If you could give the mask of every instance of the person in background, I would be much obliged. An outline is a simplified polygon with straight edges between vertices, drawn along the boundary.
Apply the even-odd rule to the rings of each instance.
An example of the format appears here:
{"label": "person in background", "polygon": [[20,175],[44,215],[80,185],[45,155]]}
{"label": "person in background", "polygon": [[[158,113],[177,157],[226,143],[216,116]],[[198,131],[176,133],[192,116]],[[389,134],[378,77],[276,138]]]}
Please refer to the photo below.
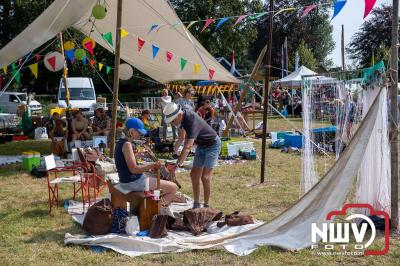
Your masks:
{"label": "person in background", "polygon": [[152,127],[150,123],[150,114],[149,110],[143,110],[141,114],[141,118],[140,118],[144,125],[144,128],[148,131],[152,129]]}
{"label": "person in background", "polygon": [[93,119],[93,121],[92,126],[94,135],[101,136],[108,136],[111,128],[111,122],[104,110],[103,108],[97,108],[95,111],[95,116]]}
{"label": "person in background", "polygon": [[73,117],[71,125],[72,131],[72,141],[79,140],[87,140],[89,136],[88,131],[89,122],[83,115],[81,111],[77,111],[75,114],[74,119]]}
{"label": "person in background", "polygon": [[191,177],[194,199],[194,203],[193,208],[201,208],[200,199],[201,181],[204,192],[204,207],[210,207],[209,203],[211,191],[211,181],[213,169],[217,162],[221,148],[221,141],[216,132],[200,117],[194,112],[190,110],[185,110],[175,103],[170,103],[165,107],[164,112],[167,123],[171,123],[182,128],[186,133],[186,137],[183,149],[175,165],[169,170],[174,174],[177,168],[183,164],[192,148],[193,144],[197,144],[197,146],[193,163],[193,167],[190,173]]}
{"label": "person in background", "polygon": [[[182,110],[186,110],[194,112],[195,111],[195,107],[192,98],[195,92],[192,85],[188,84],[185,89],[183,93],[183,97],[180,98],[175,101],[176,104],[180,106]],[[178,132],[178,138],[174,146],[174,152],[173,156],[175,159],[178,155],[178,152],[179,148],[185,140],[185,132],[186,131],[179,127]]]}
{"label": "person in background", "polygon": [[51,153],[57,156],[62,157],[64,156],[64,150],[66,139],[67,141],[68,132],[64,122],[62,119],[59,118],[54,120],[54,128],[50,131],[49,132],[49,136],[52,142],[51,143]]}
{"label": "person in background", "polygon": [[211,104],[211,101],[209,100],[205,100],[203,104],[197,111],[200,117],[204,119],[208,125],[212,126],[212,124],[215,118],[215,111]]}
{"label": "person in background", "polygon": [[[172,102],[172,97],[168,95],[168,89],[163,89],[161,99],[160,97],[159,103],[158,103],[161,109],[162,119],[161,123],[162,129],[162,138],[166,139],[167,137],[167,125],[165,122],[165,118],[163,114],[163,110],[167,104]],[[172,128],[173,138],[174,142],[177,137],[176,130],[176,129],[173,125]]]}
{"label": "person in background", "polygon": [[[140,138],[148,133],[145,129],[141,120],[137,118],[131,118],[126,121],[124,132],[125,137],[118,140],[115,149],[115,160],[116,166],[120,180],[120,184],[121,188],[131,191],[146,191],[146,178],[143,173],[150,171],[154,171],[161,168],[161,162],[159,162],[143,165],[139,165],[136,161],[131,142]],[[162,192],[161,196],[165,205],[170,204],[177,190],[176,184],[170,181],[160,180],[160,185]],[[149,189],[154,191],[157,187],[157,179],[149,176]]]}

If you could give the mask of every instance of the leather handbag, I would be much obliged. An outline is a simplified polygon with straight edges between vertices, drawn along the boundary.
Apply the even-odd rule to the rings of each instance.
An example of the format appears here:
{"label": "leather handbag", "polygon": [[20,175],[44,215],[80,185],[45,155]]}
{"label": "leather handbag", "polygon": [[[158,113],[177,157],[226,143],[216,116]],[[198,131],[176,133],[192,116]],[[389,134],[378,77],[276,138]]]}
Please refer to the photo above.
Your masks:
{"label": "leather handbag", "polygon": [[84,219],[83,226],[83,230],[87,233],[91,235],[103,235],[109,233],[112,227],[114,215],[113,217],[113,210],[111,205],[111,201],[108,199],[103,199],[90,207],[87,212]]}
{"label": "leather handbag", "polygon": [[161,238],[167,235],[167,229],[166,227],[168,220],[169,217],[166,215],[155,215],[153,218],[150,230],[149,235],[151,238]]}

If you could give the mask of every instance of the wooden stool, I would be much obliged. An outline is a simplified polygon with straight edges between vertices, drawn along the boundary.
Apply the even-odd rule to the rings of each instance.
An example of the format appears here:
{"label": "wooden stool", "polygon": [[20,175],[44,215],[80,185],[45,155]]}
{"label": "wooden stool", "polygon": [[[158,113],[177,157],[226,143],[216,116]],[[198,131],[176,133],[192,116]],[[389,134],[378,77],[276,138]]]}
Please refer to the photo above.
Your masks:
{"label": "wooden stool", "polygon": [[107,181],[110,194],[111,194],[111,201],[113,208],[119,208],[127,209],[127,202],[131,203],[130,204],[130,211],[139,217],[140,231],[146,230],[150,230],[151,225],[153,216],[160,213],[160,200],[156,201],[151,198],[146,198],[143,192],[131,192],[127,194],[122,193],[114,187],[110,181]]}

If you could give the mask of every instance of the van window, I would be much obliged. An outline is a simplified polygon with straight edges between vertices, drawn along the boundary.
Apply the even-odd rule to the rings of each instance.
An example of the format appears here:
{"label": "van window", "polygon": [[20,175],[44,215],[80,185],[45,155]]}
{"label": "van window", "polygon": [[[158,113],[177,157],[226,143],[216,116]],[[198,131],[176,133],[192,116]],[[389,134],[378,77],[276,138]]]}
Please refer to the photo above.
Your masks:
{"label": "van window", "polygon": [[[71,88],[69,89],[70,95],[70,100],[95,100],[94,91],[92,88]],[[60,88],[59,97],[60,100],[65,100],[66,92],[65,93],[65,88]]]}
{"label": "van window", "polygon": [[18,103],[20,102],[20,99],[15,95],[9,95],[9,102],[13,102]]}

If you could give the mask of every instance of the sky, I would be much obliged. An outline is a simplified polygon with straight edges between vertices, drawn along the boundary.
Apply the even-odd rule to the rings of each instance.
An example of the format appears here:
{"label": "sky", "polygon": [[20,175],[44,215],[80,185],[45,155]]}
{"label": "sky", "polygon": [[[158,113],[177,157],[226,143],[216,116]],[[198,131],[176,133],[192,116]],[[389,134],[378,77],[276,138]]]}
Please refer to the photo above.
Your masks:
{"label": "sky", "polygon": [[[353,34],[357,32],[361,26],[363,22],[364,8],[364,0],[348,0],[345,6],[342,10],[331,22],[333,26],[333,39],[336,43],[335,49],[329,57],[333,60],[334,64],[341,67],[341,25],[344,24],[345,38],[345,45],[346,47],[349,43]],[[377,0],[376,3],[375,8],[383,4],[391,4],[393,0]],[[350,60],[346,59],[346,65],[351,64]]]}

